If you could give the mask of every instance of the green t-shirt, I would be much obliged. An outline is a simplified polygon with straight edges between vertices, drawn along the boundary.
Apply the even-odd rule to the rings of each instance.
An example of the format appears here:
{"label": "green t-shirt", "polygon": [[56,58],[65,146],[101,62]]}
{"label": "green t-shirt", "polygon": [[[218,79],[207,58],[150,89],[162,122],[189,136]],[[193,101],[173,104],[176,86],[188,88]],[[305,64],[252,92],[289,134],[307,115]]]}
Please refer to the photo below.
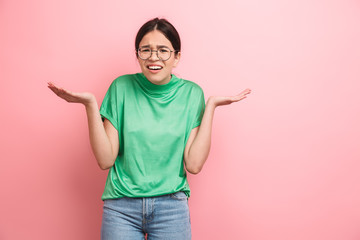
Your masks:
{"label": "green t-shirt", "polygon": [[151,197],[183,191],[190,197],[190,189],[186,177],[183,161],[183,155],[186,143],[192,129],[200,125],[205,107],[204,95],[202,89],[196,84],[190,81],[178,78],[173,74],[169,83],[162,85],[156,85],[147,80],[142,73],[121,76],[113,81],[105,96],[100,109],[101,116],[109,120],[118,131],[120,147],[118,155],[114,164],[109,171],[102,199],[111,199],[125,197]]}

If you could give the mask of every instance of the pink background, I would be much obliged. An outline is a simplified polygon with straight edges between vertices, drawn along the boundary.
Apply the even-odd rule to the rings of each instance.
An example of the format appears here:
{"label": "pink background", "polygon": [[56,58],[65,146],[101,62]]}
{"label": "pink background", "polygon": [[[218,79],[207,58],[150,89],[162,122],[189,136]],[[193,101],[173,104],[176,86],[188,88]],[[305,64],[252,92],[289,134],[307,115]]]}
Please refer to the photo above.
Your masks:
{"label": "pink background", "polygon": [[202,86],[206,95],[233,95],[246,88],[254,90],[248,98],[239,103],[217,109],[213,129],[212,149],[208,161],[200,174],[188,177],[193,193],[189,201],[194,239],[293,240],[360,240],[360,46],[360,2],[355,0],[277,0],[171,1],[167,0],[137,1],[40,0],[24,1],[0,0],[0,89],[1,123],[0,144],[1,156],[0,179],[0,240],[34,239],[70,240],[99,239],[102,209],[101,197],[107,173],[99,169],[90,149],[85,111],[81,105],[69,104],[55,96],[47,87],[47,82],[51,81],[75,91],[92,91],[100,103],[110,83],[119,75],[140,71],[134,55],[134,39],[139,26],[154,16],[167,17],[177,28],[183,40],[182,59],[175,73]]}

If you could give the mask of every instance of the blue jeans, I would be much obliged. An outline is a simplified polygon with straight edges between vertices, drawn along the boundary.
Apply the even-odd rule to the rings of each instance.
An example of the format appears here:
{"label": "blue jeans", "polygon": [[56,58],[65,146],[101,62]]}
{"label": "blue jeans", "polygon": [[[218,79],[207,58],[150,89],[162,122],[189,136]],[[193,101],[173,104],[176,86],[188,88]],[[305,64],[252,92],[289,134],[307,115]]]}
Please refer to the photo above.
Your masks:
{"label": "blue jeans", "polygon": [[103,215],[101,231],[101,240],[144,240],[147,233],[147,240],[191,240],[191,234],[190,218],[187,197],[183,191],[163,196],[144,198],[131,198],[125,197],[117,199],[104,200]]}

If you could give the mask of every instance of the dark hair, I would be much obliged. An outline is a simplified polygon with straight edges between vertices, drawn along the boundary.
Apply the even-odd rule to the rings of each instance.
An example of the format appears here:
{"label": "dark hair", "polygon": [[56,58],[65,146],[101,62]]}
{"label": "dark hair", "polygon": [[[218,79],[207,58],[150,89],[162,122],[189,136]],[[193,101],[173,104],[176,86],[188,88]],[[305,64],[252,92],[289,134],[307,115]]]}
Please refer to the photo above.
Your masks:
{"label": "dark hair", "polygon": [[143,25],[139,30],[136,36],[135,43],[135,47],[136,53],[137,55],[137,50],[142,39],[146,34],[152,31],[157,30],[164,34],[164,35],[171,43],[175,51],[175,55],[179,53],[181,50],[181,44],[180,37],[177,31],[173,25],[165,19],[153,18],[155,19],[150,20]]}

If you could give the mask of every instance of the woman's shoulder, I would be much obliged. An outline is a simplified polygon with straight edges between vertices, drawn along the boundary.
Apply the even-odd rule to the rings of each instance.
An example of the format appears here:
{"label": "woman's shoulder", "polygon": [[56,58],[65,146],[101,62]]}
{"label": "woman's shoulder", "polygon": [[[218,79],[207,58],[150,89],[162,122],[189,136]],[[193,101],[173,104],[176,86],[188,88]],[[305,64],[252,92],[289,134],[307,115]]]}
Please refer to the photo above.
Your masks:
{"label": "woman's shoulder", "polygon": [[126,75],[121,75],[117,77],[112,81],[111,86],[112,87],[123,87],[128,86],[128,85],[133,83],[134,79],[136,78],[136,74],[124,74]]}
{"label": "woman's shoulder", "polygon": [[198,92],[199,93],[203,93],[203,88],[202,90],[201,86],[194,82],[189,80],[183,79],[182,78],[184,87],[192,91]]}
{"label": "woman's shoulder", "polygon": [[114,82],[118,84],[124,83],[128,82],[133,81],[134,77],[135,79],[137,74],[123,74],[125,75],[121,75],[114,79],[113,82],[114,84]]}

